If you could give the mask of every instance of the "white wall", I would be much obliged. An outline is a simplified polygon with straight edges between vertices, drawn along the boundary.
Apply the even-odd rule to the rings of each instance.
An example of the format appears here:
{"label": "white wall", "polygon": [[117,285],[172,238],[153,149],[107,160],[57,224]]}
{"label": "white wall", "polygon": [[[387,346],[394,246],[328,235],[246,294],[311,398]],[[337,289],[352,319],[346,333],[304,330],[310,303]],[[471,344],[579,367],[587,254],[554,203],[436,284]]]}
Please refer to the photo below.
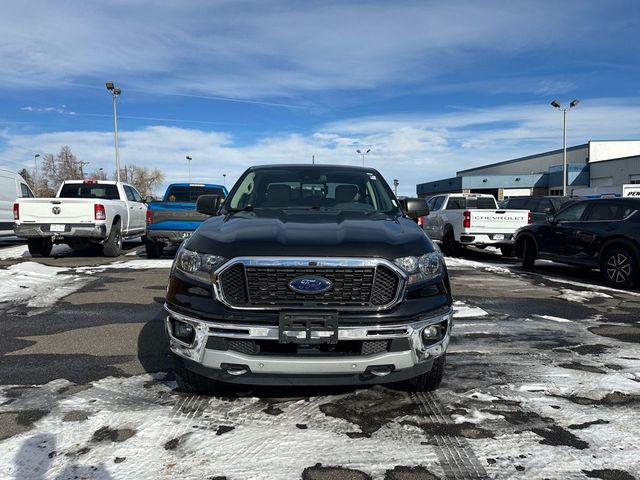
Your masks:
{"label": "white wall", "polygon": [[627,141],[589,141],[589,163],[613,159],[640,155],[640,140],[631,140]]}

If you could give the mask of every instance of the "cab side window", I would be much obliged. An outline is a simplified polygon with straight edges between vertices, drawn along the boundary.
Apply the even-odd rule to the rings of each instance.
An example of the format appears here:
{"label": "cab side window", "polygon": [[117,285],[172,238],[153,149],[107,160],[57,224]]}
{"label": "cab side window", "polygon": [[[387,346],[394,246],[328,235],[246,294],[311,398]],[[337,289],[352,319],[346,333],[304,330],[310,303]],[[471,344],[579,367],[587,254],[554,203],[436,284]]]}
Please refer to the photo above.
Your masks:
{"label": "cab side window", "polygon": [[135,196],[131,187],[126,185],[122,187],[125,189],[126,196],[128,201],[136,201],[135,198]]}
{"label": "cab side window", "polygon": [[21,193],[21,198],[30,198],[34,197],[34,195],[31,190],[26,184],[22,183],[20,183]]}
{"label": "cab side window", "polygon": [[436,201],[435,199],[433,210],[438,210],[441,208],[444,201],[445,197],[439,196],[441,197],[436,197]]}
{"label": "cab side window", "polygon": [[586,203],[579,203],[568,207],[558,214],[555,218],[557,222],[571,222],[580,221],[581,218],[588,204]]}
{"label": "cab side window", "polygon": [[130,187],[133,195],[134,197],[134,201],[141,203],[143,202],[143,200],[141,196],[137,190],[133,187]]}

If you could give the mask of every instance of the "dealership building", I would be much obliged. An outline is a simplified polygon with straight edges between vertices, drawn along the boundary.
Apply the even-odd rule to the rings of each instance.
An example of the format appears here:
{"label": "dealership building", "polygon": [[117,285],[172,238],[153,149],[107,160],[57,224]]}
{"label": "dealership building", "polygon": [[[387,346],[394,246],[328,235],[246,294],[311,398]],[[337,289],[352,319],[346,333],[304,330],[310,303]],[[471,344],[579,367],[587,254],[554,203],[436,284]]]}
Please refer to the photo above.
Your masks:
{"label": "dealership building", "polygon": [[[428,197],[442,193],[491,193],[499,200],[509,197],[536,195],[562,195],[563,185],[563,149],[551,151],[459,171],[455,177],[429,181],[417,185],[417,196]],[[588,143],[567,148],[567,194],[584,196],[597,195],[622,195],[624,185],[637,184],[640,190],[640,140],[628,140],[626,141],[589,141]]]}

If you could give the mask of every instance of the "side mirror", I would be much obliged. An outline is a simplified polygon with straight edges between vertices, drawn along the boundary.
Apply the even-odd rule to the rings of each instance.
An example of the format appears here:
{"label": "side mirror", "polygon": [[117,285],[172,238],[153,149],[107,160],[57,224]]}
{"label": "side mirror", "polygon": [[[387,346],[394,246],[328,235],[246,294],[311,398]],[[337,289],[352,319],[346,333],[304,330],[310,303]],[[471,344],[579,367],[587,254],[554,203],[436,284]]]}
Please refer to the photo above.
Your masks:
{"label": "side mirror", "polygon": [[146,203],[148,204],[156,200],[155,199],[153,196],[149,195],[147,195],[144,199],[144,203]]}
{"label": "side mirror", "polygon": [[198,196],[196,203],[196,210],[200,213],[212,216],[217,215],[222,200],[220,195],[207,194]]}
{"label": "side mirror", "polygon": [[420,217],[429,215],[429,208],[425,199],[419,198],[407,198],[406,201],[406,213],[410,218],[415,219]]}

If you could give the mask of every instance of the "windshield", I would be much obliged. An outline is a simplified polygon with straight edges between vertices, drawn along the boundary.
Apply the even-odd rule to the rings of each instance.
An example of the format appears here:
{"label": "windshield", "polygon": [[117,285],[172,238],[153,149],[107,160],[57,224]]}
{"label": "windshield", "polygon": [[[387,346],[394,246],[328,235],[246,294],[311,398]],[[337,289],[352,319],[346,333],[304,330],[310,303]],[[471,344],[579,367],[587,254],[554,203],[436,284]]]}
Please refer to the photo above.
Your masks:
{"label": "windshield", "polygon": [[91,184],[85,183],[69,183],[63,185],[59,195],[60,198],[94,198],[111,200],[115,200],[119,199],[118,188],[113,184],[103,184],[95,183]]}
{"label": "windshield", "polygon": [[385,181],[373,170],[336,168],[328,165],[309,167],[300,166],[290,167],[278,167],[249,170],[240,178],[224,205],[226,210],[233,211],[247,209],[277,209],[300,208],[332,209],[344,211],[399,213],[398,205]]}
{"label": "windshield", "polygon": [[209,187],[201,185],[196,186],[192,185],[190,186],[171,186],[167,192],[165,197],[165,201],[184,203],[195,203],[200,195],[210,194],[219,195],[225,197],[222,187]]}

